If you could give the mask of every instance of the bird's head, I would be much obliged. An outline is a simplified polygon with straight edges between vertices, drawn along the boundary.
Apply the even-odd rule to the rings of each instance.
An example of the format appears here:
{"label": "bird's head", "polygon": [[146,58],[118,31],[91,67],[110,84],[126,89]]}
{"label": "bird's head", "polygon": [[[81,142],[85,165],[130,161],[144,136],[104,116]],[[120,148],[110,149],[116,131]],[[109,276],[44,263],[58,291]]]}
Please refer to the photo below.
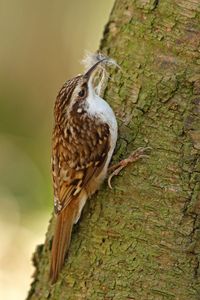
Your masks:
{"label": "bird's head", "polygon": [[[100,91],[95,84],[95,75],[99,70],[101,74],[102,72],[101,78],[96,78],[102,83],[104,81],[103,74],[105,70],[105,64],[114,64],[112,59],[104,56],[95,55],[96,60],[84,74],[75,77],[67,81],[63,86],[58,94],[55,106],[55,117],[58,122],[60,122],[64,114],[70,112],[68,111],[84,112],[84,106],[88,97],[92,97],[96,92],[99,96]],[[99,83],[98,87],[101,85]]]}

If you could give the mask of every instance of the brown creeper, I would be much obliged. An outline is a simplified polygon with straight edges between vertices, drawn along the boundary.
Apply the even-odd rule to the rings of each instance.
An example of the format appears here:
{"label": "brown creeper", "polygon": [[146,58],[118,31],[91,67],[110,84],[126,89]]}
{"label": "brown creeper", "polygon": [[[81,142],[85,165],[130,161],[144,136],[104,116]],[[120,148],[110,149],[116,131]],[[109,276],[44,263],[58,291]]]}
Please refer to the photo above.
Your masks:
{"label": "brown creeper", "polygon": [[[115,147],[117,138],[117,124],[115,116],[110,106],[99,95],[101,89],[94,87],[93,79],[95,74],[99,67],[108,63],[114,63],[111,59],[102,56],[96,55],[96,61],[85,74],[76,77],[66,82],[61,89],[57,97],[55,104],[54,113],[55,123],[53,132],[52,151],[52,166],[54,193],[54,203],[56,218],[56,222],[52,248],[50,275],[52,283],[56,282],[59,273],[63,265],[65,256],[70,244],[71,234],[73,225],[79,220],[81,213],[87,199],[97,190],[107,174],[108,167]],[[132,157],[117,164],[117,169],[112,167],[112,169],[116,169],[111,176],[118,174],[120,170],[130,162],[139,158],[133,154]],[[139,156],[143,156],[142,151]]]}

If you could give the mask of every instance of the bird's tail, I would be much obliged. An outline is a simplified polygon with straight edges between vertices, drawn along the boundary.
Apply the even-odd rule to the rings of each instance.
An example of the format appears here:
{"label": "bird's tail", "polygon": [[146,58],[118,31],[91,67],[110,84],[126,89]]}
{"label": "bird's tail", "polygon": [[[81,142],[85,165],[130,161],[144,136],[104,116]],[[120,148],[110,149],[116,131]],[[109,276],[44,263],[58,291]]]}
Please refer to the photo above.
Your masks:
{"label": "bird's tail", "polygon": [[52,284],[56,282],[58,278],[58,275],[63,265],[65,257],[66,254],[70,244],[72,229],[74,221],[74,216],[72,208],[71,208],[69,204],[57,217],[54,236],[53,239],[51,257],[50,275],[50,279]]}

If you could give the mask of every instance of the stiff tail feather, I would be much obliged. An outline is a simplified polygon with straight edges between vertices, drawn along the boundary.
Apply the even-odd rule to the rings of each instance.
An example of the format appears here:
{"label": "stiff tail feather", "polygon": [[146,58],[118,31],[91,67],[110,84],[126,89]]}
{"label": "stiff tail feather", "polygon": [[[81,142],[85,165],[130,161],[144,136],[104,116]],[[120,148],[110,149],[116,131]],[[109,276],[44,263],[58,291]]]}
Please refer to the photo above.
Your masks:
{"label": "stiff tail feather", "polygon": [[57,217],[54,236],[53,238],[52,249],[51,258],[50,275],[50,279],[52,284],[56,282],[58,278],[59,273],[63,265],[65,257],[66,254],[70,244],[72,230],[74,219],[73,209],[72,209],[69,204]]}

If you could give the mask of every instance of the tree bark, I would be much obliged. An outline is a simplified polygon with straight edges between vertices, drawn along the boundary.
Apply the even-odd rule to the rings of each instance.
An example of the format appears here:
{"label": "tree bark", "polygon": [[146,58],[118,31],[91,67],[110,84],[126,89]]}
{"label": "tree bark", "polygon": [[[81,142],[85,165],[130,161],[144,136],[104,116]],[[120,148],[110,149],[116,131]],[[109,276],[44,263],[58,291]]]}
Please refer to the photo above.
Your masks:
{"label": "tree bark", "polygon": [[118,118],[119,130],[119,138],[113,161],[117,161],[128,156],[137,147],[148,146],[152,148],[149,158],[141,160],[125,169],[121,174],[112,180],[113,190],[109,189],[106,182],[97,194],[88,201],[79,222],[74,229],[69,254],[57,283],[51,286],[48,280],[50,251],[54,222],[50,222],[45,244],[38,247],[34,256],[35,275],[27,300],[44,299],[113,299],[117,300],[128,299],[172,299],[189,300],[200,299],[200,278],[199,261],[200,239],[200,159],[199,154],[200,144],[200,0],[116,0],[110,19],[106,27],[100,49],[104,53],[115,59],[122,70],[113,70],[105,94],[105,99],[111,104]]}

